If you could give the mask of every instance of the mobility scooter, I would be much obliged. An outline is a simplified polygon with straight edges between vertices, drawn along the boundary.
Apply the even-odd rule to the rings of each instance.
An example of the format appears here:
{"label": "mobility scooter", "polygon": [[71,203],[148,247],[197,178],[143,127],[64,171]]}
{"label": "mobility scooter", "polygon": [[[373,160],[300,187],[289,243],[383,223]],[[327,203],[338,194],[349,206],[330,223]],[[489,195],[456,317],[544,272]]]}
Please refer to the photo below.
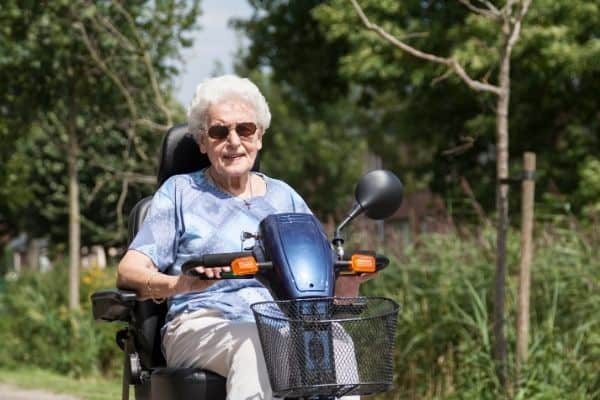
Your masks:
{"label": "mobility scooter", "polygon": [[[232,271],[223,278],[239,279],[256,278],[270,290],[275,300],[252,305],[274,394],[281,398],[328,399],[349,395],[368,395],[391,389],[393,370],[392,359],[398,304],[387,298],[334,298],[335,277],[339,274],[374,272],[387,266],[388,258],[370,251],[345,252],[341,229],[361,212],[374,219],[382,219],[392,214],[399,207],[402,196],[402,183],[389,171],[371,171],[361,179],[355,190],[356,203],[349,215],[337,228],[331,244],[316,217],[309,214],[276,214],[266,217],[260,224],[258,232],[244,232],[244,236],[254,237],[256,245],[251,249],[243,252],[199,255],[186,262],[182,268],[183,273],[198,275],[195,266],[230,266]],[[212,372],[198,368],[167,368],[161,349],[160,331],[167,311],[166,304],[138,300],[134,292],[116,289],[96,291],[92,296],[94,317],[99,321],[122,321],[128,325],[117,333],[116,339],[124,354],[122,399],[129,399],[129,385],[134,386],[136,400],[218,400],[226,398],[225,378]],[[207,157],[201,154],[185,124],[170,129],[164,138],[159,159],[158,185],[172,175],[195,171],[209,165]],[[145,219],[151,196],[140,201],[129,214],[129,238],[130,242]],[[258,170],[258,158],[253,169]]]}

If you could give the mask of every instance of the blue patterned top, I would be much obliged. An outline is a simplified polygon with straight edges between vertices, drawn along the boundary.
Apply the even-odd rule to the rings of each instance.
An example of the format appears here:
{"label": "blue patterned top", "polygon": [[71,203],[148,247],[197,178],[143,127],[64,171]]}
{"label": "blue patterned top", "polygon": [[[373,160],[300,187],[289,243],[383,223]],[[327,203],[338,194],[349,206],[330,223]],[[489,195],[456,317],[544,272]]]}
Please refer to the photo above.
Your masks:
{"label": "blue patterned top", "polygon": [[[148,215],[129,248],[146,254],[159,270],[171,275],[181,274],[181,266],[192,257],[204,254],[242,251],[241,232],[257,233],[260,220],[271,214],[286,212],[310,213],[310,210],[302,198],[288,185],[282,181],[259,174],[265,181],[267,189],[265,195],[251,198],[248,207],[244,201],[220,190],[207,180],[203,171],[173,176],[166,181],[154,195]],[[176,295],[169,299],[168,322],[180,313],[206,308],[219,310],[227,320],[254,321],[249,305],[259,301],[272,300],[270,292],[254,279],[223,279],[203,291]],[[251,238],[243,243],[246,248],[254,244]]]}

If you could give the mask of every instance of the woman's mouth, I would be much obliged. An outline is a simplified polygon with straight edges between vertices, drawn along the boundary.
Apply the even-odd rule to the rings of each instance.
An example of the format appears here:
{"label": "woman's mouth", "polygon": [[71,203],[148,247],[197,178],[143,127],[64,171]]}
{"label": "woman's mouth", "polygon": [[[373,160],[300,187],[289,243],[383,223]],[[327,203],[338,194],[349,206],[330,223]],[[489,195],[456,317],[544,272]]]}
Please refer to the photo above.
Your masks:
{"label": "woman's mouth", "polygon": [[224,159],[230,161],[232,161],[240,158],[244,156],[244,154],[240,154],[242,153],[238,154],[228,154],[223,156]]}

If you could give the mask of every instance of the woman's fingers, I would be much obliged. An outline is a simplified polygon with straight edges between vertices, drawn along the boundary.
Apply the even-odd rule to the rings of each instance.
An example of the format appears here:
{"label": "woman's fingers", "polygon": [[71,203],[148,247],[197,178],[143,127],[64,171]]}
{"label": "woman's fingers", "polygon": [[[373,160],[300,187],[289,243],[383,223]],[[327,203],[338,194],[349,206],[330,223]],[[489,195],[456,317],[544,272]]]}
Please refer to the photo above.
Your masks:
{"label": "woman's fingers", "polygon": [[376,277],[378,273],[379,272],[376,272],[372,273],[364,273],[360,274],[361,282],[365,282]]}
{"label": "woman's fingers", "polygon": [[211,279],[219,279],[222,277],[222,273],[230,272],[231,268],[228,266],[224,267],[196,267],[195,269],[198,273],[203,274],[208,278]]}
{"label": "woman's fingers", "polygon": [[212,278],[221,279],[222,277],[222,273],[230,272],[231,268],[229,267],[216,267],[212,268],[208,268],[206,269],[210,271],[207,272],[207,276],[211,271],[212,273],[211,279]]}

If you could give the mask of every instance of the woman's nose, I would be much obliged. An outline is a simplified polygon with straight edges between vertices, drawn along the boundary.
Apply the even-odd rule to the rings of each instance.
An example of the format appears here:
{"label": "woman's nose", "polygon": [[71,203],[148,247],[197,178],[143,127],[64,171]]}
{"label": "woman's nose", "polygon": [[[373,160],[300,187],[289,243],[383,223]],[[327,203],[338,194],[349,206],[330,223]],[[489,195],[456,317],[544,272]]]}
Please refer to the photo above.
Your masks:
{"label": "woman's nose", "polygon": [[240,144],[240,138],[236,131],[236,126],[234,125],[230,127],[229,134],[227,138],[227,140],[228,144],[236,146]]}

